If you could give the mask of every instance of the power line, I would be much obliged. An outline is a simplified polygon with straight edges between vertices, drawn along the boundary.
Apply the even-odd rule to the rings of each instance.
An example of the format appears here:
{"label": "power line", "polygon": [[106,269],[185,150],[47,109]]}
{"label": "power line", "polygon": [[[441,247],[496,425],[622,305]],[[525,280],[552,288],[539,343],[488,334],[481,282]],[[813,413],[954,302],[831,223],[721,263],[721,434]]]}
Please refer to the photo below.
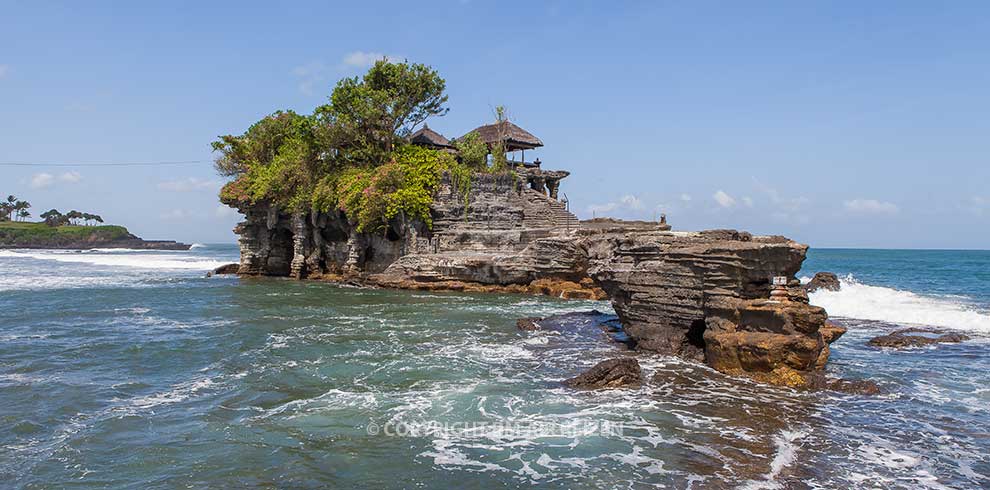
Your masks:
{"label": "power line", "polygon": [[61,167],[74,167],[78,166],[93,167],[145,166],[154,166],[177,165],[208,163],[210,161],[204,160],[197,160],[195,161],[174,161],[152,162],[128,162],[106,163],[65,163],[61,162],[55,163],[37,163],[15,162],[0,162],[0,166],[22,166],[29,167],[38,166]]}

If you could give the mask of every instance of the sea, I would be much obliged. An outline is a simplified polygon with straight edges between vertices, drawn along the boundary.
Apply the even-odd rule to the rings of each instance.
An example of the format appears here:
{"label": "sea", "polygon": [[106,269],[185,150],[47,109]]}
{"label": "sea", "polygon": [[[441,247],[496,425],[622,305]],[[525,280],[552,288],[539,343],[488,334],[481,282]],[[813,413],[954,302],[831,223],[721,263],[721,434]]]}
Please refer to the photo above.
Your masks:
{"label": "sea", "polygon": [[[810,296],[849,332],[833,344],[827,373],[841,378],[874,380],[883,391],[878,395],[808,392],[764,386],[670,357],[640,356],[649,383],[638,389],[578,391],[561,386],[561,381],[624,349],[595,329],[523,332],[514,326],[517,318],[596,309],[609,312],[609,303],[530,296],[376,290],[273,278],[206,277],[206,271],[238,259],[236,246],[207,244],[184,251],[94,250],[90,251],[0,250],[0,488],[33,489],[64,488],[150,489],[195,488],[487,489],[804,488],[988,488],[990,477],[990,251],[811,249],[800,275],[806,280],[817,271],[836,272],[843,289]],[[873,349],[866,341],[899,328],[918,325],[966,333],[971,341],[905,350]]]}

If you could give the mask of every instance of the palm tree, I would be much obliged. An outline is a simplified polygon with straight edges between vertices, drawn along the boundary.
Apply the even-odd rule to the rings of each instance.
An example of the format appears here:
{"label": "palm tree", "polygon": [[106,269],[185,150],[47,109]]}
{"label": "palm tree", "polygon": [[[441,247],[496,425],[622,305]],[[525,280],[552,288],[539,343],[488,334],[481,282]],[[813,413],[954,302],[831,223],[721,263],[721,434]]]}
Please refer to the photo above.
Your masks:
{"label": "palm tree", "polygon": [[8,195],[7,199],[0,206],[7,220],[12,220],[13,218],[14,206],[18,199],[13,195]]}
{"label": "palm tree", "polygon": [[31,207],[31,203],[24,201],[14,200],[16,201],[13,205],[13,211],[16,211],[16,216],[22,218],[27,218],[31,214],[26,210]]}

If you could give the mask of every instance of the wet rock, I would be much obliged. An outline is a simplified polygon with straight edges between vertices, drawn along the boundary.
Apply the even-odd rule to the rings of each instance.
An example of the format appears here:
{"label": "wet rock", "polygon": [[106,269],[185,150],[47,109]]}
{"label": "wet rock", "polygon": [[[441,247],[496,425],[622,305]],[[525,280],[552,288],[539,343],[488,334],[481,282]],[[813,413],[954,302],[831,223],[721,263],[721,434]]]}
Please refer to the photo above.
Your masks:
{"label": "wet rock", "polygon": [[835,341],[848,331],[847,329],[830,322],[826,322],[819,330],[824,341],[829,344]]}
{"label": "wet rock", "polygon": [[812,390],[822,390],[833,391],[850,394],[865,395],[877,395],[882,392],[878,384],[870,380],[851,380],[836,378],[832,378],[819,374],[808,377],[808,383],[805,387]]}
{"label": "wet rock", "polygon": [[[807,304],[805,292],[794,277],[804,259],[807,247],[782,237],[760,237],[728,230],[694,233],[629,233],[588,241],[590,275],[608,294],[626,332],[640,349],[704,362],[723,373],[749,376],[762,382],[791,386],[808,385],[807,375],[822,370],[829,356],[828,343],[838,338],[844,329],[826,326],[827,315],[824,309]],[[771,277],[786,276],[786,293],[780,301],[770,301]]]}
{"label": "wet rock", "polygon": [[214,275],[237,274],[240,264],[236,263],[232,263],[230,264],[226,264],[222,266],[218,267],[212,271],[213,276]]}
{"label": "wet rock", "polygon": [[588,389],[601,389],[627,387],[636,387],[642,385],[642,373],[638,360],[628,357],[602,361],[587,371],[573,378],[567,380],[563,383],[571,388]]}
{"label": "wet rock", "polygon": [[935,329],[926,329],[910,328],[892,332],[888,334],[875,337],[868,342],[869,345],[877,347],[896,348],[902,348],[921,347],[941,343],[957,343],[969,340],[968,336],[957,333],[946,333],[943,331]]}
{"label": "wet rock", "polygon": [[808,292],[814,292],[818,290],[839,291],[841,287],[840,281],[834,273],[828,272],[818,272],[805,287]]}
{"label": "wet rock", "polygon": [[516,320],[516,325],[517,329],[524,331],[533,331],[541,329],[538,322],[542,319],[538,317],[528,317]]}

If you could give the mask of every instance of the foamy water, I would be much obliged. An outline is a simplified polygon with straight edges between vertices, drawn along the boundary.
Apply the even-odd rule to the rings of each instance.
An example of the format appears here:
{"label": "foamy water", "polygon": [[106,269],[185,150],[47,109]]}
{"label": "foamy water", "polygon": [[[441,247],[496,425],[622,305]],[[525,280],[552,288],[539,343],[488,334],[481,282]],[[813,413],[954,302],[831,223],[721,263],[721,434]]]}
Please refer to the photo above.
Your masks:
{"label": "foamy water", "polygon": [[222,261],[201,256],[171,253],[167,252],[152,252],[123,249],[96,249],[85,251],[69,251],[63,250],[35,251],[21,250],[17,251],[5,250],[0,250],[0,258],[29,258],[39,260],[117,267],[144,269],[186,270],[197,270],[208,271],[227,263]]}
{"label": "foamy water", "polygon": [[[830,375],[877,380],[884,394],[872,397],[827,393],[799,393],[722,375],[703,365],[660,356],[638,356],[648,382],[639,388],[596,392],[574,391],[559,383],[604,358],[629,354],[596,329],[518,332],[514,319],[595,308],[608,311],[607,303],[525,296],[412,292],[332,287],[324,283],[203,276],[213,264],[236,261],[237,248],[207,246],[184,252],[100,251],[79,254],[45,251],[9,251],[0,255],[0,481],[14,488],[70,487],[97,488],[185,487],[190,488],[598,488],[976,488],[990,486],[990,446],[983,429],[990,404],[986,339],[907,352],[874,349],[865,342],[898,326],[875,318],[876,308],[853,308],[874,295],[873,306],[899,300],[899,308],[948,312],[980,302],[963,294],[951,296],[868,286],[857,293],[850,278],[835,296],[813,295],[813,302],[832,301],[829,312],[850,331],[832,346]],[[385,428],[415,431],[401,435],[384,434]]]}
{"label": "foamy water", "polygon": [[[858,281],[851,273],[840,279],[841,287],[839,291],[820,290],[810,294],[809,298],[811,303],[825,308],[831,316],[880,321],[909,326],[944,327],[961,330],[990,333],[990,313],[984,308],[973,304],[972,300],[964,296],[942,296],[926,295],[885,287],[868,285]],[[811,278],[804,277],[805,282]]]}

